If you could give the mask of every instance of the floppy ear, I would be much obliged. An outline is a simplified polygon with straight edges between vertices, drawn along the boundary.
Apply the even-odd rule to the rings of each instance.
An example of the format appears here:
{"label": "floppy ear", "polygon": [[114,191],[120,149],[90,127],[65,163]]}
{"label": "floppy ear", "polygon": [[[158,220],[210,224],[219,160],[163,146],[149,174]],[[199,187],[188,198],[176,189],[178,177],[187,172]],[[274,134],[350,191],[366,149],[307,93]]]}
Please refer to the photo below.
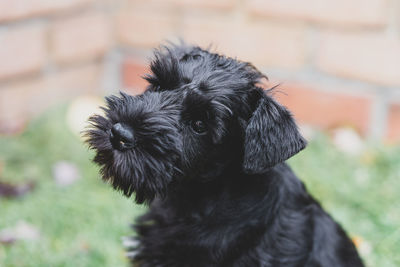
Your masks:
{"label": "floppy ear", "polygon": [[262,95],[252,116],[249,121],[245,131],[244,147],[243,170],[249,174],[260,173],[277,164],[284,161],[300,151],[306,146],[306,141],[300,134],[290,112],[271,98],[266,95],[262,91]]}

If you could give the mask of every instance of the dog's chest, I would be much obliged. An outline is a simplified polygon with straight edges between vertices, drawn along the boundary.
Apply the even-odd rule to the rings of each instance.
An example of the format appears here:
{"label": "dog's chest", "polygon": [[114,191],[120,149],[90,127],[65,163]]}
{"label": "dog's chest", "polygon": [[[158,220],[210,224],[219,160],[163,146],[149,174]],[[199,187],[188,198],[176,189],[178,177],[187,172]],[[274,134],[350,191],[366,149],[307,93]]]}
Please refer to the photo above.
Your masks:
{"label": "dog's chest", "polygon": [[197,203],[196,209],[191,205],[187,209],[177,209],[160,205],[155,205],[147,216],[151,224],[143,225],[138,227],[142,244],[138,252],[142,254],[149,254],[154,259],[154,251],[158,252],[160,262],[173,261],[172,266],[187,266],[182,263],[187,263],[191,266],[235,266],[231,264],[238,258],[244,257],[259,258],[257,249],[265,233],[265,222],[254,216],[254,205],[245,204],[250,200],[241,199],[236,202],[226,199],[213,200]]}

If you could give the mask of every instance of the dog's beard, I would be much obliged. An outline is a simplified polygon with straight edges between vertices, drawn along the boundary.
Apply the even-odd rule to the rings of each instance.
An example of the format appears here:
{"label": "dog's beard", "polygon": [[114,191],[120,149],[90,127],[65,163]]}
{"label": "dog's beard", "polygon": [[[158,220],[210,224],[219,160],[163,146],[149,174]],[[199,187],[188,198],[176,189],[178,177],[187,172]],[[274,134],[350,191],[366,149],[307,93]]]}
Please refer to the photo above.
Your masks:
{"label": "dog's beard", "polygon": [[177,122],[173,112],[169,117],[149,117],[145,123],[145,129],[137,129],[137,135],[140,136],[141,142],[128,150],[121,151],[114,148],[110,140],[110,130],[114,123],[117,116],[114,111],[106,107],[106,117],[96,115],[90,118],[91,127],[85,132],[86,140],[90,148],[95,150],[96,154],[93,161],[101,167],[100,172],[102,179],[110,183],[114,189],[122,191],[128,198],[135,192],[135,199],[136,203],[150,202],[156,197],[164,197],[167,191],[169,183],[180,174],[179,163],[181,144],[176,125],[170,125]]}

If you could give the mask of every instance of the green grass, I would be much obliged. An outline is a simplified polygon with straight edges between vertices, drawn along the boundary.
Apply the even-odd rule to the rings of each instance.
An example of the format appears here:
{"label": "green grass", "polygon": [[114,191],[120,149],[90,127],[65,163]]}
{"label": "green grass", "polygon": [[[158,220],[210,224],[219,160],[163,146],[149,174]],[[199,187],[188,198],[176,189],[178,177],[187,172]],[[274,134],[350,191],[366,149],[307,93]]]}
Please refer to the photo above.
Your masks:
{"label": "green grass", "polygon": [[[123,197],[98,179],[98,169],[89,161],[93,156],[76,136],[72,135],[67,129],[64,116],[65,112],[61,109],[50,112],[32,124],[22,136],[13,138],[0,138],[0,158],[4,165],[4,169],[1,176],[11,182],[15,182],[32,179],[37,181],[37,188],[31,193],[18,200],[0,200],[0,229],[13,226],[20,220],[26,221],[39,229],[41,236],[39,240],[31,241],[21,241],[9,246],[0,246],[0,266],[127,266],[121,242],[121,236],[130,235],[129,224],[137,214],[143,212],[143,208],[133,205],[133,201]],[[77,165],[81,173],[82,178],[70,186],[61,188],[54,183],[52,176],[52,165],[60,160],[67,160]]]}
{"label": "green grass", "polygon": [[[132,234],[128,224],[145,209],[134,205],[132,200],[125,198],[99,179],[98,170],[90,161],[93,155],[83,144],[81,140],[69,132],[65,123],[65,109],[59,108],[46,114],[31,124],[25,133],[18,137],[0,138],[0,161],[3,165],[3,170],[0,175],[3,180],[14,182],[34,180],[38,183],[36,189],[22,198],[10,200],[0,199],[0,230],[13,226],[22,219],[40,230],[39,240],[19,241],[11,245],[0,245],[0,266],[127,266],[120,238]],[[347,156],[337,151],[325,136],[319,135],[303,152],[291,159],[290,163],[311,192],[347,231],[352,236],[363,239],[360,250],[364,259],[369,266],[400,266],[400,149],[395,147],[371,147],[359,157]],[[71,186],[60,187],[55,184],[52,177],[52,165],[60,160],[67,160],[77,165],[83,177]]]}

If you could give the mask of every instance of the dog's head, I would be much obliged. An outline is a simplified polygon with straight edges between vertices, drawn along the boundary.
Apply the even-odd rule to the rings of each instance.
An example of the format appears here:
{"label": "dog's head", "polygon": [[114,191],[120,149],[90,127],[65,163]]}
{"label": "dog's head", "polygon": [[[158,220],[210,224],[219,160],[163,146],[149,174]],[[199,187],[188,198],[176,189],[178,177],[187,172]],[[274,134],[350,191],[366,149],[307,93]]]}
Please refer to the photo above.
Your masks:
{"label": "dog's head", "polygon": [[110,181],[115,188],[121,190],[128,196],[135,192],[137,202],[150,201],[157,196],[162,197],[167,193],[170,186],[183,180],[207,181],[216,178],[228,169],[251,174],[261,173],[278,163],[284,161],[304,148],[306,143],[299,133],[290,112],[279,104],[258,85],[265,76],[250,64],[216,54],[200,48],[182,45],[178,46],[165,47],[155,52],[155,57],[150,67],[152,72],[144,78],[150,83],[147,90],[140,96],[130,96],[123,94],[119,97],[113,96],[108,98],[104,116],[95,116],[90,119],[92,126],[86,133],[90,147],[96,150],[95,162],[100,165],[103,179]]}

